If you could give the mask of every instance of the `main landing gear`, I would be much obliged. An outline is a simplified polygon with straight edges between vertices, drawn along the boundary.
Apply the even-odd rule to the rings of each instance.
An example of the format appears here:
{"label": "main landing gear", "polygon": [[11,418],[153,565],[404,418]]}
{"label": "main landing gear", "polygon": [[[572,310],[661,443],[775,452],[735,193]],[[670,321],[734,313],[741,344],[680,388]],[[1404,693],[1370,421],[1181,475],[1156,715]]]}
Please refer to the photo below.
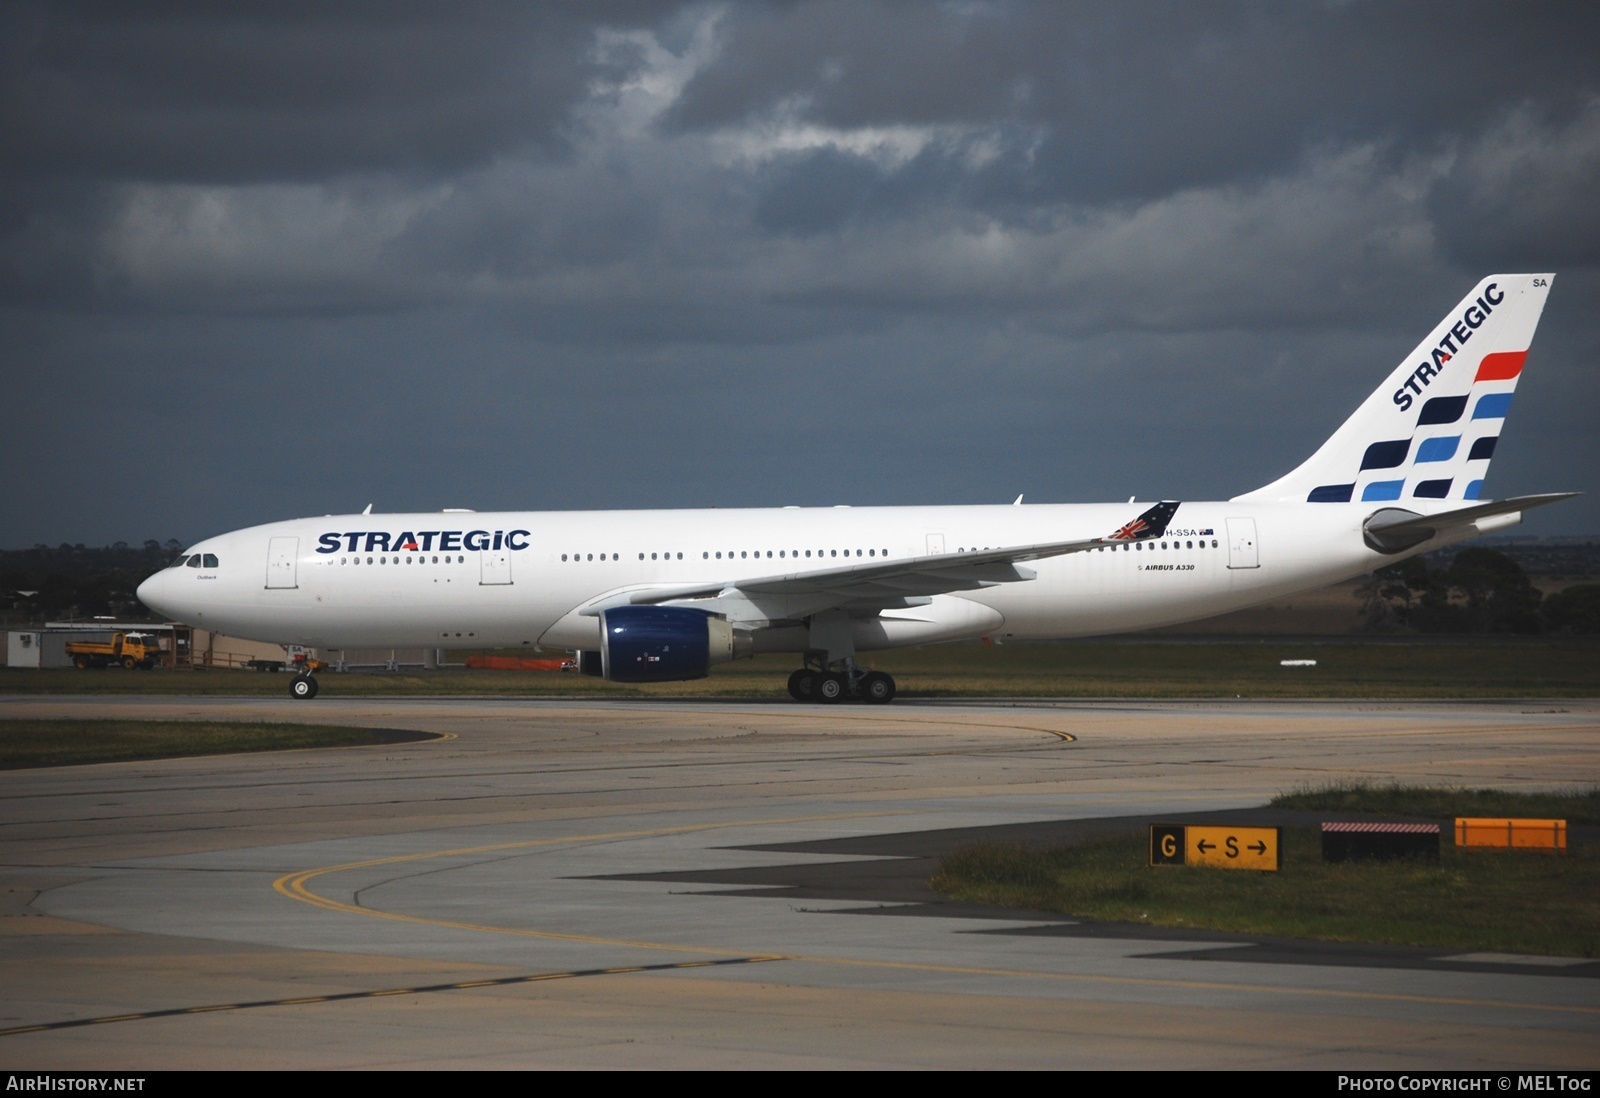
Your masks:
{"label": "main landing gear", "polygon": [[293,677],[290,682],[290,695],[297,700],[309,700],[316,697],[319,688],[316,680],[310,673],[302,673]]}
{"label": "main landing gear", "polygon": [[892,676],[876,671],[863,671],[856,666],[852,620],[844,609],[832,609],[816,614],[807,621],[809,643],[803,657],[804,666],[789,676],[788,687],[791,696],[802,702],[836,703],[850,696],[874,704],[886,704],[895,697],[896,687]]}
{"label": "main landing gear", "polygon": [[896,685],[893,678],[887,674],[875,671],[862,671],[855,667],[853,660],[844,660],[842,669],[832,670],[820,666],[821,661],[808,658],[808,665],[792,673],[788,681],[789,694],[797,701],[811,703],[836,703],[849,698],[856,698],[871,704],[885,704],[892,701],[896,693]]}

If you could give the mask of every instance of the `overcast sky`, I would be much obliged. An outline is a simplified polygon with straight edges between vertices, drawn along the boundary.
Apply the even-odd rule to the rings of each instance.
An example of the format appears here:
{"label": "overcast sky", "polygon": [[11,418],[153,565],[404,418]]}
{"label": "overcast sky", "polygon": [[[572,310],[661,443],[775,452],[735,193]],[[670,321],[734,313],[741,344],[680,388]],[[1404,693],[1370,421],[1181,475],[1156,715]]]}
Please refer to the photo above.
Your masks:
{"label": "overcast sky", "polygon": [[0,6],[0,444],[5,451],[2,546],[198,537],[295,515],[358,511],[936,503],[1228,497],[1271,481],[1306,457],[1484,274],[1558,272],[1485,495],[1581,489],[1594,495],[1531,515],[1522,533],[1600,535],[1600,4],[1582,3],[782,3],[34,3]]}

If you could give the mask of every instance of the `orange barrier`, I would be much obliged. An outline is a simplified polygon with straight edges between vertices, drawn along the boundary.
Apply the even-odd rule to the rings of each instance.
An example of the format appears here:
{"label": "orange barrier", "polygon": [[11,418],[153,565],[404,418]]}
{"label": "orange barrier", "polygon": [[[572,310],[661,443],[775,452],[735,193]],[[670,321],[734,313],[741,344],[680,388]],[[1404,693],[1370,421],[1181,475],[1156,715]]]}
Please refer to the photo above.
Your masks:
{"label": "orange barrier", "polygon": [[466,667],[478,669],[561,671],[573,669],[573,661],[562,659],[537,659],[513,657],[469,655],[464,660]]}
{"label": "orange barrier", "polygon": [[1456,844],[1457,848],[1513,849],[1552,853],[1565,853],[1567,849],[1567,825],[1566,820],[1505,818],[1456,818]]}

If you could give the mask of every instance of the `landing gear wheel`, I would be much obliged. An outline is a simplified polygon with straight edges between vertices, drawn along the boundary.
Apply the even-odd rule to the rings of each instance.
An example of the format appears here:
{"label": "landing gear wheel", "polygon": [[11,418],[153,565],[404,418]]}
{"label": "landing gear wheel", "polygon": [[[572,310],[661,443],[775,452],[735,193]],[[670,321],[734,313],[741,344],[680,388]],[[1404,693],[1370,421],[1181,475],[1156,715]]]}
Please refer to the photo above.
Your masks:
{"label": "landing gear wheel", "polygon": [[859,685],[859,691],[864,700],[871,704],[885,704],[893,700],[896,693],[896,685],[892,677],[884,673],[873,671],[864,676]]}
{"label": "landing gear wheel", "polygon": [[788,690],[792,698],[801,702],[813,702],[817,700],[817,673],[809,669],[801,668],[790,675],[788,682]]}
{"label": "landing gear wheel", "polygon": [[316,696],[319,688],[316,679],[309,675],[299,675],[291,680],[290,691],[292,697],[299,700],[310,700]]}
{"label": "landing gear wheel", "polygon": [[831,704],[838,703],[847,694],[847,688],[844,676],[835,672],[829,672],[817,677],[815,698],[824,703]]}

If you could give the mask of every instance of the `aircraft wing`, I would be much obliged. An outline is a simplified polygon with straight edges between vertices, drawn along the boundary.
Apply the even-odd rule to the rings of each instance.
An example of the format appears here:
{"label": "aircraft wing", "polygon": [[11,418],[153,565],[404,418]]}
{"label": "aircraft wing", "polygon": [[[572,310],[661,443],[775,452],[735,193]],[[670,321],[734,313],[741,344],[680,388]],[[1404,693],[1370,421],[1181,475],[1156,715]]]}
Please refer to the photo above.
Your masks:
{"label": "aircraft wing", "polygon": [[584,614],[596,614],[615,605],[689,604],[755,626],[797,620],[825,610],[842,609],[862,613],[924,605],[935,595],[1032,580],[1036,573],[1023,566],[1026,562],[1101,548],[1107,545],[1162,536],[1179,503],[1165,500],[1108,536],[851,564],[825,570],[734,578],[721,582],[643,589],[619,594],[585,608]]}
{"label": "aircraft wing", "polygon": [[732,588],[748,594],[830,594],[850,599],[882,595],[899,598],[909,595],[927,595],[975,589],[1035,578],[1031,570],[1017,566],[1028,561],[1089,550],[1108,543],[1102,538],[1089,539],[960,553],[950,553],[851,565],[818,571],[742,578],[726,582],[667,588],[633,593],[632,603],[656,604],[683,599],[712,597]]}

